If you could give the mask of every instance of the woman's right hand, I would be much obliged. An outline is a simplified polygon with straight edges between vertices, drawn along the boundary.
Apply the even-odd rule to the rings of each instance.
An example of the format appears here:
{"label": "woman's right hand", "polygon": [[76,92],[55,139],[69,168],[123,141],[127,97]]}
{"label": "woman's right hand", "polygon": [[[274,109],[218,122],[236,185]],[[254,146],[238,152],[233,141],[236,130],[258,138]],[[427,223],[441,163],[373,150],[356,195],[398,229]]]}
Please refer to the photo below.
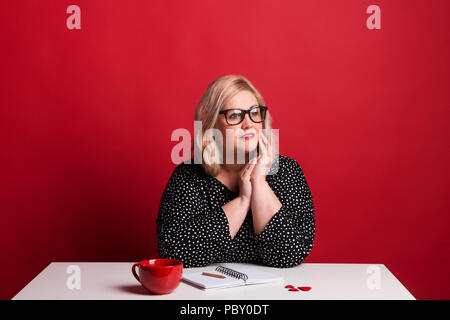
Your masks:
{"label": "woman's right hand", "polygon": [[250,178],[254,167],[255,167],[256,163],[256,161],[249,161],[243,168],[240,173],[239,178],[239,197],[240,197],[245,200],[250,202],[251,198],[252,190],[252,186]]}

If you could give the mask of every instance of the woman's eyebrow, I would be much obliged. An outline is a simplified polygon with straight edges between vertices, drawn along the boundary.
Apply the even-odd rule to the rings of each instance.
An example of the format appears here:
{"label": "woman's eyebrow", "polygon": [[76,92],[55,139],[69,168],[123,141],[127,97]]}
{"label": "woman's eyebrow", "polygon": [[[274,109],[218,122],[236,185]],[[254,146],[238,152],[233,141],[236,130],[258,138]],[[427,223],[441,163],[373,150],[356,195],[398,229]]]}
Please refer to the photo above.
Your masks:
{"label": "woman's eyebrow", "polygon": [[235,109],[248,110],[254,107],[258,107],[260,105],[256,104],[251,106],[247,109],[234,107],[228,109],[224,109],[224,111],[229,110]]}

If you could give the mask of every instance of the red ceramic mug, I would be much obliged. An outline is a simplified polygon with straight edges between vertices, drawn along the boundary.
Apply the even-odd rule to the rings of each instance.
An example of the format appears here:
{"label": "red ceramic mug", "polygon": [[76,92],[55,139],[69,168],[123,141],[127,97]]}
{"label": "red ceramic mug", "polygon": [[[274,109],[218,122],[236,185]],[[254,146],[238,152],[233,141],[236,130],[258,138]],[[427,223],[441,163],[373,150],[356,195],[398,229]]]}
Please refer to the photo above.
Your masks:
{"label": "red ceramic mug", "polygon": [[[151,260],[146,260],[136,263],[132,266],[132,272],[134,276],[142,285],[145,288],[153,294],[166,294],[170,293],[177,288],[182,278],[183,262],[179,260],[171,259],[149,259]],[[136,268],[138,268],[138,272],[136,272]]]}

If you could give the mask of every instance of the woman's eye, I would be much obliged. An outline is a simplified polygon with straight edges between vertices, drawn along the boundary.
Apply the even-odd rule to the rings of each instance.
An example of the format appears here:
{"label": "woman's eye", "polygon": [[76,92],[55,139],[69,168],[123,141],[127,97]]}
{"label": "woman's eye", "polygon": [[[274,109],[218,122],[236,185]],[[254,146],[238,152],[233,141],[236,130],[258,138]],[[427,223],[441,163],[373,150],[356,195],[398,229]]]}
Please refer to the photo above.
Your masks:
{"label": "woman's eye", "polygon": [[235,112],[231,114],[230,113],[230,117],[231,119],[235,119],[239,116],[240,112]]}

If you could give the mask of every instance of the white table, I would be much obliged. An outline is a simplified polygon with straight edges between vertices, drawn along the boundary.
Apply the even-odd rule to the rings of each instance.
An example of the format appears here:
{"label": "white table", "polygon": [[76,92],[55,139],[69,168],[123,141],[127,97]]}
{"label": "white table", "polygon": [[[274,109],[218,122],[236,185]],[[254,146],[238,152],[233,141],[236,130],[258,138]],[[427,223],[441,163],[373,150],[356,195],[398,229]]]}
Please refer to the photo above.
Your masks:
{"label": "white table", "polygon": [[[415,299],[408,291],[383,264],[351,264],[307,263],[291,268],[273,268],[262,266],[255,266],[271,272],[279,274],[283,277],[283,282],[253,285],[204,291],[182,282],[170,295],[151,295],[136,281],[131,272],[132,263],[91,263],[81,262],[65,263],[55,262],[50,264],[34,279],[13,298],[17,300],[29,299],[34,300],[40,300],[53,299],[57,300],[66,299],[76,300],[81,299],[123,300],[132,299],[181,300],[290,300],[313,299],[354,299],[358,300],[367,299]],[[68,278],[74,274],[66,272],[71,265],[79,266],[80,274],[80,289],[69,289],[66,283]],[[292,293],[283,287],[289,284],[296,286],[312,286],[309,292],[300,291]],[[238,263],[222,263],[226,267],[238,269],[254,265]],[[368,284],[368,279],[375,276],[374,271],[379,275],[379,287]],[[183,272],[189,272],[204,271],[206,268],[185,268]],[[212,264],[209,269],[219,264]]]}

